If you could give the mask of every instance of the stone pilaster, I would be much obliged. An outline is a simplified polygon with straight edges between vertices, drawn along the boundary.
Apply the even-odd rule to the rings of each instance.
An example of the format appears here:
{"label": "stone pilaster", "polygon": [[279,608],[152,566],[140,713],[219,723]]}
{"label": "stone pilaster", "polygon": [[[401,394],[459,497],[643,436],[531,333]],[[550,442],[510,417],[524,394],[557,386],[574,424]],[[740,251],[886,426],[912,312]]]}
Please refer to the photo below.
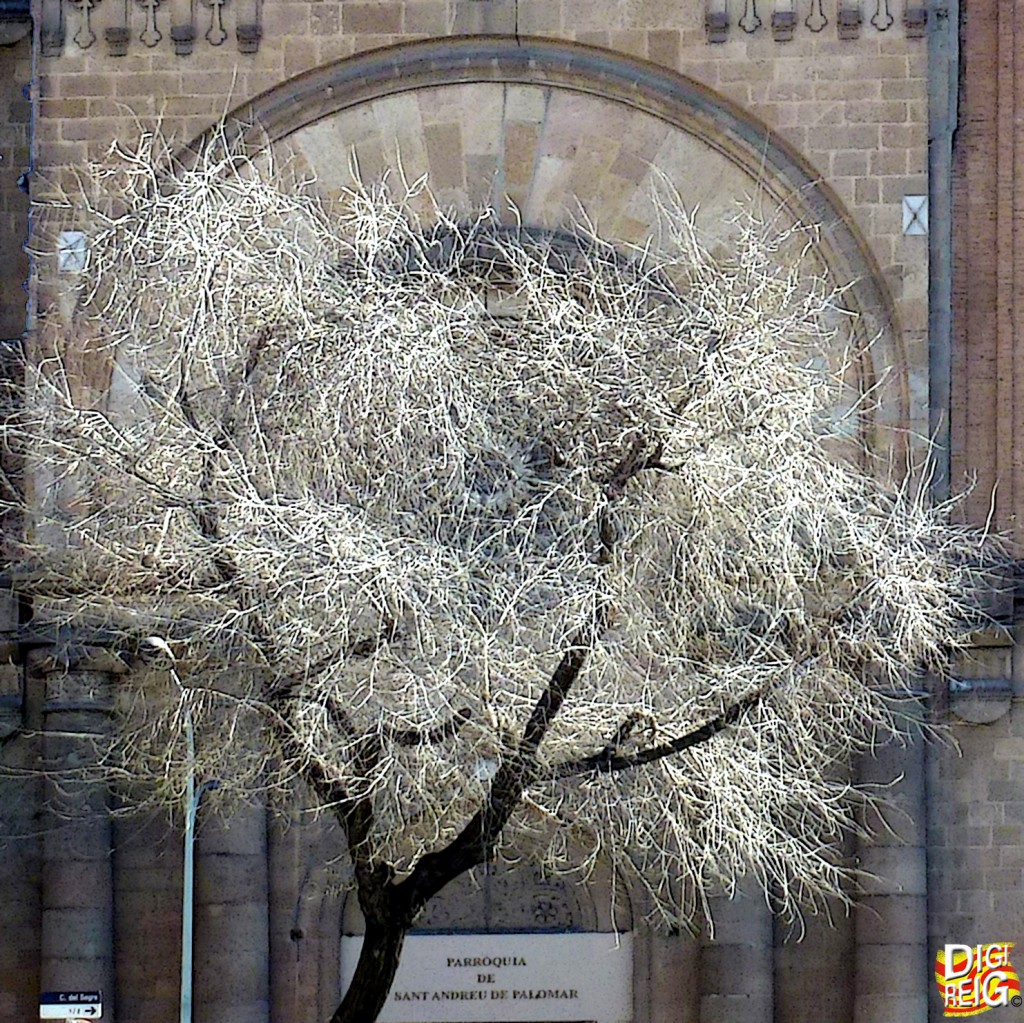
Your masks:
{"label": "stone pilaster", "polygon": [[30,685],[40,680],[44,686],[42,764],[46,772],[43,848],[41,964],[40,984],[43,990],[101,990],[104,1023],[116,1023],[114,956],[114,895],[111,830],[108,788],[95,774],[97,750],[110,733],[114,678],[102,665],[102,654],[68,648],[62,651],[40,651],[30,657]]}
{"label": "stone pilaster", "polygon": [[885,793],[892,808],[885,816],[889,831],[874,820],[875,838],[860,845],[860,868],[874,877],[864,880],[866,893],[856,908],[856,944],[854,960],[855,1023],[892,1023],[893,1019],[914,1023],[927,1020],[931,975],[927,945],[927,888],[925,772],[923,741],[903,745],[892,741],[873,756],[862,758],[858,780],[863,784],[886,786],[898,779]]}
{"label": "stone pilaster", "polygon": [[749,894],[741,893],[731,900],[717,899],[712,902],[715,937],[703,943],[700,955],[700,986],[701,1000],[700,1023],[773,1023],[774,982],[773,973],[773,919],[763,895],[752,886]]}
{"label": "stone pilaster", "polygon": [[687,934],[669,935],[656,933],[651,936],[647,968],[650,1005],[650,1023],[697,1023],[700,1019],[700,939]]}
{"label": "stone pilaster", "polygon": [[308,937],[315,939],[315,934],[307,935],[308,924],[303,904],[304,889],[308,882],[308,871],[303,861],[304,846],[302,829],[296,821],[277,820],[270,816],[267,829],[269,888],[269,949],[273,982],[271,990],[271,1023],[284,1023],[293,1019],[316,1018],[315,1005],[316,989],[310,990],[303,977],[311,963],[315,965],[315,958],[310,952],[303,956],[303,952],[311,947]]}
{"label": "stone pilaster", "polygon": [[789,925],[781,921],[776,921],[775,978],[775,1018],[786,1023],[849,1023],[853,1017],[854,992],[851,983],[851,970],[854,946],[854,921],[843,905],[834,905],[831,920],[825,914],[807,915],[801,924]]}
{"label": "stone pilaster", "polygon": [[271,972],[271,1023],[330,1019],[340,999],[340,940],[342,929],[342,901],[337,878],[326,865],[336,858],[344,842],[338,827],[327,817],[316,818],[294,807],[289,820],[282,814],[268,816],[269,908]]}
{"label": "stone pilaster", "polygon": [[270,1023],[270,953],[268,895],[268,860],[266,815],[263,806],[248,806],[235,809],[226,820],[205,815],[197,829],[195,891],[193,1016],[195,1023]]}

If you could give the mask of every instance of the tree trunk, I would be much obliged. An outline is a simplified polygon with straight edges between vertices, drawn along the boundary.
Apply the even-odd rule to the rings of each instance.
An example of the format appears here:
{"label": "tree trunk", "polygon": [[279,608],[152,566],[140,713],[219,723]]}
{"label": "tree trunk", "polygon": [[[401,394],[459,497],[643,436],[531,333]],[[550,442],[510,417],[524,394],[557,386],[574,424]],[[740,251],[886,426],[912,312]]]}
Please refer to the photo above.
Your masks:
{"label": "tree trunk", "polygon": [[331,1018],[331,1023],[374,1023],[386,1002],[398,968],[401,951],[407,930],[399,921],[368,921],[360,954],[351,983],[342,1001]]}

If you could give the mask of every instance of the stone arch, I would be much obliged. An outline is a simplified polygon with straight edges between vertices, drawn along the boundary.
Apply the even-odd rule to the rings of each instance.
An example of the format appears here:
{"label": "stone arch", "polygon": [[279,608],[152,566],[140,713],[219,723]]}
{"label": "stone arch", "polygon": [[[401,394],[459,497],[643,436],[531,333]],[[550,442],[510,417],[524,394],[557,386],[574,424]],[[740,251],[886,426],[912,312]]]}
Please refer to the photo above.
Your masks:
{"label": "stone arch", "polygon": [[[860,389],[878,388],[879,408],[868,439],[875,450],[902,451],[901,433],[911,422],[910,376],[902,333],[892,298],[864,234],[834,192],[800,153],[747,111],[677,73],[601,49],[551,40],[485,36],[421,41],[368,52],[306,73],[256,98],[234,113],[241,132],[251,128],[316,176],[327,196],[345,187],[348,149],[363,146],[364,174],[371,176],[396,163],[393,153],[402,152],[410,177],[427,171],[441,200],[470,205],[508,195],[516,201],[528,226],[557,230],[570,198],[580,198],[606,238],[613,242],[637,242],[646,228],[641,197],[650,167],[661,167],[678,185],[688,186],[707,214],[720,213],[745,187],[790,220],[820,225],[818,252],[860,318]],[[350,896],[325,906],[321,956],[322,996],[328,1006],[337,984],[338,937],[362,930],[356,900]],[[585,891],[569,893],[576,902],[567,918],[582,929],[630,929],[633,924],[609,919],[602,893],[616,888],[609,876]],[[615,160],[602,163],[588,146],[589,127],[604,124],[603,137],[616,144]],[[462,145],[472,126],[486,125],[486,144],[473,151]],[[535,148],[528,167],[514,170],[509,155],[524,144]],[[685,178],[686,167],[702,168],[700,181]],[[519,886],[526,897],[534,892],[528,881]],[[446,147],[445,140],[458,138],[458,149]],[[389,153],[382,141],[399,145]],[[446,168],[462,168],[446,178]],[[482,157],[473,165],[466,155]]]}
{"label": "stone arch", "polygon": [[[441,201],[457,206],[515,201],[526,223],[556,229],[570,199],[578,199],[610,242],[639,241],[650,224],[640,196],[654,171],[664,172],[713,221],[742,193],[754,195],[771,216],[820,227],[815,248],[857,315],[856,390],[873,389],[879,402],[870,419],[860,419],[861,438],[875,452],[902,455],[913,414],[907,352],[893,300],[865,236],[835,193],[801,154],[757,118],[707,88],[675,72],[607,50],[540,38],[478,36],[421,41],[370,51],[301,75],[252,100],[235,114],[239,125],[253,126],[317,177],[327,193],[344,188],[349,148],[356,150],[364,178],[372,178],[402,159],[410,179],[425,171]],[[474,151],[459,142],[482,126],[485,137]],[[617,148],[614,161],[601,162],[602,139]],[[703,168],[699,181],[686,168]]]}

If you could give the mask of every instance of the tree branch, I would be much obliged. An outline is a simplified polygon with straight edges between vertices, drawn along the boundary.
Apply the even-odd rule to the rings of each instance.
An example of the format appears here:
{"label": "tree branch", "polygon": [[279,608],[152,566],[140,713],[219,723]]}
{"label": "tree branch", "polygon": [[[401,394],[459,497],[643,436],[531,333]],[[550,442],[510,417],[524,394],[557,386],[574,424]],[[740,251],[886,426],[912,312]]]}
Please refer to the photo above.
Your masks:
{"label": "tree branch", "polygon": [[536,704],[526,725],[517,752],[519,758],[525,761],[533,759],[551,722],[559,711],[572,686],[575,682],[595,641],[606,629],[608,618],[608,608],[602,604],[595,610],[594,621],[577,632]]}
{"label": "tree branch", "polygon": [[[466,871],[487,861],[498,838],[520,802],[525,788],[535,779],[537,771],[537,753],[549,727],[572,689],[596,640],[608,628],[609,608],[602,604],[595,609],[593,621],[574,635],[547,685],[535,704],[514,755],[502,762],[492,781],[486,802],[445,849],[424,855],[409,876],[397,887],[413,915],[450,881]],[[609,501],[621,497],[625,486],[632,477],[660,462],[664,452],[664,442],[657,443],[649,455],[643,455],[649,441],[638,435],[615,466],[601,481]],[[606,512],[599,517],[600,561],[606,565],[611,559],[615,538],[613,527]]]}
{"label": "tree branch", "polygon": [[389,618],[381,622],[381,631],[376,635],[359,640],[352,644],[349,652],[350,656],[369,657],[387,643],[393,642],[399,635],[398,624]]}
{"label": "tree branch", "polygon": [[[327,805],[333,806],[347,837],[350,851],[358,875],[361,870],[360,887],[372,888],[379,879],[370,863],[357,850],[364,847],[373,818],[372,803],[369,797],[353,801],[348,792],[318,759],[306,755],[297,739],[302,730],[294,719],[294,686],[299,676],[295,675],[272,687],[266,697],[268,704],[275,707],[281,715],[278,723],[272,726],[284,751],[294,759],[297,773]],[[193,505],[193,512],[200,534],[218,549],[222,543],[218,506],[212,495],[215,453],[209,450],[203,460],[199,482],[201,501]],[[212,560],[223,584],[233,590],[239,606],[249,603],[238,567],[230,555],[216,549]],[[274,651],[269,629],[258,612],[248,619],[254,641],[270,664],[274,659]],[[329,720],[350,738],[355,737],[356,731],[346,709],[334,698],[328,700],[327,709]],[[198,433],[202,431],[187,389],[183,380],[175,396],[187,424]],[[379,746],[371,736],[362,736],[356,754],[369,767],[379,756]],[[246,379],[255,370],[259,347],[246,364]],[[230,426],[233,412],[225,413],[224,430]]]}
{"label": "tree branch", "polygon": [[660,467],[665,447],[664,440],[658,440],[649,454],[645,455],[644,452],[649,442],[643,435],[636,435],[629,448],[612,469],[599,480],[609,498],[614,499],[621,496],[627,483],[639,473],[651,468]]}
{"label": "tree branch", "polygon": [[27,737],[29,734],[28,730],[22,725],[17,725],[12,730],[0,737],[0,750],[4,749],[8,745],[20,738]]}
{"label": "tree branch", "polygon": [[226,408],[220,429],[213,439],[215,444],[223,450],[234,431],[237,424],[237,409],[239,392],[252,378],[269,341],[271,331],[269,326],[263,326],[251,342],[241,377],[236,386],[228,389],[226,395]]}
{"label": "tree branch", "polygon": [[757,690],[735,703],[717,717],[695,730],[668,742],[627,756],[613,756],[614,749],[610,744],[599,753],[591,756],[557,764],[547,776],[548,780],[561,780],[593,773],[611,773],[645,765],[676,754],[707,741],[729,726],[737,722],[744,713],[758,704],[764,696],[764,690]]}
{"label": "tree branch", "polygon": [[436,744],[455,736],[464,724],[472,718],[472,711],[468,708],[463,708],[456,712],[446,721],[428,730],[416,729],[397,730],[393,729],[385,730],[384,737],[398,746],[411,747]]}
{"label": "tree branch", "polygon": [[335,697],[329,696],[326,702],[326,709],[329,721],[350,739],[356,738],[357,732],[353,723],[347,711]]}
{"label": "tree branch", "polygon": [[450,881],[464,872],[487,861],[491,856],[495,843],[521,800],[523,791],[534,779],[536,772],[536,754],[551,722],[559,711],[581,671],[594,642],[607,626],[607,609],[602,606],[596,609],[593,623],[579,630],[573,638],[533,709],[515,753],[502,762],[492,781],[485,804],[478,810],[455,839],[444,849],[423,855],[409,876],[396,887],[401,904],[407,905],[413,916]]}
{"label": "tree branch", "polygon": [[642,715],[637,711],[628,716],[618,727],[608,741],[604,748],[598,756],[606,758],[611,758],[620,746],[629,738]]}

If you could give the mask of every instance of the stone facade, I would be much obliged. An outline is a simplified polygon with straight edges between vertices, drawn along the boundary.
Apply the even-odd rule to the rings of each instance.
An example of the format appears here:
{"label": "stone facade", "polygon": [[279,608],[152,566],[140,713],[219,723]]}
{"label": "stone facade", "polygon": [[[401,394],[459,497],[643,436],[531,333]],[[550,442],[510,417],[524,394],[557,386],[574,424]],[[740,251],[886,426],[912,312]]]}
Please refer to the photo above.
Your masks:
{"label": "stone facade", "polygon": [[24,176],[30,165],[30,129],[31,107],[29,96],[31,76],[31,36],[0,49],[0,106],[4,114],[0,127],[0,339],[19,338],[26,328],[26,291],[29,269],[23,246],[26,241],[29,203]]}
{"label": "stone facade", "polygon": [[[923,240],[902,235],[901,199],[927,192],[927,48],[925,38],[909,38],[899,19],[882,33],[868,19],[854,38],[839,39],[832,4],[821,7],[822,24],[809,14],[798,22],[790,42],[775,41],[767,10],[756,16],[763,23],[748,34],[735,14],[723,44],[709,44],[708,13],[701,3],[652,0],[419,0],[330,3],[313,0],[264,4],[260,23],[262,36],[256,53],[240,55],[232,32],[221,46],[210,46],[197,14],[195,43],[188,56],[176,56],[170,30],[189,10],[168,4],[157,7],[154,16],[162,38],[149,47],[139,37],[146,25],[142,10],[131,10],[130,44],[124,57],[112,57],[104,34],[124,22],[115,6],[95,5],[89,17],[96,40],[86,49],[76,42],[82,16],[73,4],[47,0],[47,18],[62,10],[65,42],[54,57],[43,57],[38,81],[37,166],[47,174],[100,154],[129,128],[127,114],[161,118],[165,131],[185,141],[205,131],[218,116],[301,76],[353,56],[388,47],[450,36],[535,38],[576,43],[680,73],[721,99],[731,101],[788,145],[845,208],[894,296],[908,344],[920,345],[927,327],[927,273]],[[618,138],[601,151],[614,153]]]}
{"label": "stone facade", "polygon": [[[411,178],[425,173],[440,199],[462,209],[486,201],[507,214],[510,200],[528,223],[557,228],[578,201],[607,237],[623,242],[641,240],[651,220],[649,188],[659,174],[674,182],[709,232],[722,234],[738,199],[750,194],[775,214],[822,224],[819,258],[850,290],[863,327],[858,383],[883,397],[863,436],[877,453],[903,460],[936,423],[935,323],[929,352],[929,237],[905,232],[904,197],[942,196],[941,168],[929,167],[929,102],[935,111],[940,41],[950,34],[949,8],[886,0],[732,0],[309,0],[104,3],[34,0],[35,36],[0,50],[6,125],[0,128],[0,216],[3,337],[17,337],[24,323],[26,200],[16,181],[28,165],[28,102],[20,90],[31,81],[33,199],[54,197],[65,174],[158,117],[164,131],[185,145],[233,110],[249,118],[330,197],[346,186],[351,157],[369,179],[398,166]],[[949,746],[894,748],[857,768],[864,782],[906,777],[894,791],[896,831],[859,850],[863,866],[878,876],[854,914],[808,920],[803,942],[753,897],[720,906],[714,938],[637,934],[636,1023],[920,1021],[942,1017],[930,970],[936,946],[1020,939],[1024,916],[1024,719],[1013,701],[1024,691],[1012,627],[1000,623],[959,671],[978,680],[950,695],[961,759]],[[104,987],[104,1020],[155,1023],[178,1013],[181,837],[161,822],[97,823],[87,836],[39,812],[47,796],[36,782],[3,780],[0,807],[11,850],[0,938],[0,1020],[34,1018],[39,990]],[[964,96],[957,144],[952,436],[954,482],[975,471],[980,483],[966,508],[982,520],[997,480],[996,524],[1017,533],[1018,479],[1014,316],[1017,293],[1014,195],[1022,187],[1013,129],[1024,89],[1014,45],[1022,16],[1012,5],[984,0],[963,17]],[[322,870],[337,836],[298,817],[285,829],[280,818],[256,806],[201,831],[197,866],[195,1019],[200,1023],[265,1023],[326,1018],[337,995],[339,935],[358,924]],[[3,726],[78,728],[76,715],[98,712],[54,699],[46,656],[24,657],[23,642],[4,681]],[[595,929],[635,925],[574,894],[574,925]],[[37,739],[6,741],[3,763],[23,771],[45,750]],[[450,912],[465,924],[470,892]],[[71,676],[81,679],[97,666],[79,663]],[[514,887],[529,906],[532,881]]]}

